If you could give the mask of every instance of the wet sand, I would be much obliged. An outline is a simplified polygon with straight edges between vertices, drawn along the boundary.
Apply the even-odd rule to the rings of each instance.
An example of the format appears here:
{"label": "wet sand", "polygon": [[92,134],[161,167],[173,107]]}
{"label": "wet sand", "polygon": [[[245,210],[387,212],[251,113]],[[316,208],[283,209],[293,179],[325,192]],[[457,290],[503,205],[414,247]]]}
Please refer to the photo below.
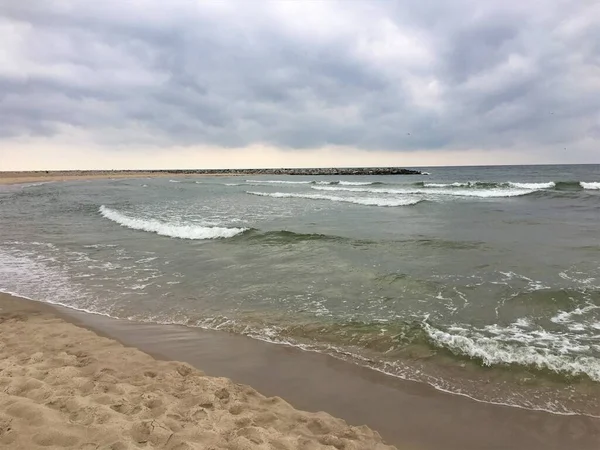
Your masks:
{"label": "wet sand", "polygon": [[330,357],[289,347],[261,342],[240,336],[179,326],[142,324],[83,313],[64,308],[19,300],[35,310],[54,312],[64,319],[139,349],[160,359],[182,361],[202,369],[207,375],[228,377],[237,383],[249,384],[264,395],[282,397],[296,408],[308,411],[325,411],[354,425],[365,424],[380,433],[384,440],[401,448],[429,450],[438,449],[474,450],[479,449],[561,449],[595,450],[600,448],[600,420],[583,416],[563,416],[477,402],[468,398],[440,392],[426,385],[401,380]]}

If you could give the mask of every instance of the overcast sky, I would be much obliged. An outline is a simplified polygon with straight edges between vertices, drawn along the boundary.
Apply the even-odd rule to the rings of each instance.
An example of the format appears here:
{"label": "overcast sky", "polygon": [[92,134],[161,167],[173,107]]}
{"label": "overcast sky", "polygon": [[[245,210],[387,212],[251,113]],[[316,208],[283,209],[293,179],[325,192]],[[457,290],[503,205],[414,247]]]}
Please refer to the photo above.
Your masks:
{"label": "overcast sky", "polygon": [[75,0],[0,0],[0,170],[25,169],[97,168],[226,167],[425,165],[528,163],[600,163],[600,2],[596,0],[418,0],[323,1]]}

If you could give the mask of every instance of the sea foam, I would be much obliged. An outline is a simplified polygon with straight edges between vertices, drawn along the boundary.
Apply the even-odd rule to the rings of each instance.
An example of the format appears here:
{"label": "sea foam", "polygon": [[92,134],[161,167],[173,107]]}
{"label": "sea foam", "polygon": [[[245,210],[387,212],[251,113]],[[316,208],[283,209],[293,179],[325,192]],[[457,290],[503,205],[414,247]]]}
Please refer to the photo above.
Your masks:
{"label": "sea foam", "polygon": [[330,186],[310,186],[315,190],[355,192],[381,194],[398,194],[400,195],[429,194],[466,197],[491,198],[512,197],[526,195],[535,191],[528,189],[487,189],[473,190],[461,189],[427,188],[423,189],[417,188],[398,189],[380,188],[361,188]]}
{"label": "sea foam", "polygon": [[343,202],[369,206],[390,207],[407,206],[414,205],[422,201],[422,199],[392,198],[360,197],[343,197],[330,195],[312,194],[289,193],[279,192],[272,193],[247,191],[247,194],[259,196],[278,198],[296,198],[318,200],[326,200],[336,202]]}
{"label": "sea foam", "polygon": [[590,190],[600,190],[600,182],[580,182],[580,184],[583,189]]}
{"label": "sea foam", "polygon": [[210,227],[197,225],[183,225],[174,223],[164,222],[153,219],[147,219],[132,217],[102,205],[99,209],[100,214],[104,217],[117,223],[122,226],[136,230],[146,231],[169,237],[184,239],[199,240],[206,239],[229,238],[244,232],[247,228]]}
{"label": "sea foam", "polygon": [[596,358],[581,353],[587,350],[588,345],[578,342],[574,337],[561,333],[553,333],[542,330],[523,330],[524,322],[520,321],[507,327],[489,326],[482,330],[469,329],[457,326],[444,330],[439,329],[427,323],[423,323],[424,330],[430,339],[433,345],[450,350],[454,354],[461,355],[480,360],[486,366],[518,364],[517,365],[534,367],[540,370],[546,369],[556,373],[571,376],[577,376],[586,375],[594,381],[600,381],[600,361]]}

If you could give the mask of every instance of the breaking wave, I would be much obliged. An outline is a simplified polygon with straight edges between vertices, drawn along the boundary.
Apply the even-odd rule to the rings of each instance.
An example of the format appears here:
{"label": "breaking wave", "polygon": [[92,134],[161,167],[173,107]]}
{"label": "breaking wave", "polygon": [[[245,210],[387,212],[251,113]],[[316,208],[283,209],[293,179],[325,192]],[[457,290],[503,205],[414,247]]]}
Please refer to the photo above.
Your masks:
{"label": "breaking wave", "polygon": [[[267,184],[274,184],[305,185],[309,184],[314,185],[337,185],[358,186],[377,185],[386,184],[382,182],[364,181],[356,181],[334,180],[330,181],[318,180],[320,181],[312,180],[293,181],[283,180],[245,180],[246,184],[254,185]],[[239,184],[226,184],[229,185],[241,185]]]}
{"label": "breaking wave", "polygon": [[580,182],[580,184],[583,189],[592,190],[600,190],[600,182]]}
{"label": "breaking wave", "polygon": [[420,194],[430,194],[454,196],[489,198],[495,198],[521,196],[529,194],[536,191],[529,189],[516,188],[508,189],[498,189],[500,188],[475,190],[463,189],[433,188],[412,188],[400,189],[378,188],[358,188],[330,186],[311,186],[311,188],[317,190],[336,191],[359,192],[365,193],[386,194],[411,195]]}
{"label": "breaking wave", "polygon": [[424,200],[423,199],[405,198],[389,198],[367,197],[345,197],[329,195],[292,193],[274,192],[276,193],[246,191],[246,193],[252,195],[277,198],[296,198],[316,200],[326,200],[336,202],[342,202],[368,206],[390,207],[407,206],[414,205]]}
{"label": "breaking wave", "polygon": [[297,181],[277,180],[245,180],[246,183],[253,184],[304,184],[308,184],[315,183],[312,181]]}
{"label": "breaking wave", "polygon": [[153,219],[147,219],[132,217],[102,205],[99,209],[100,214],[104,217],[120,225],[131,229],[155,233],[164,236],[182,239],[198,240],[224,238],[229,238],[247,231],[247,228],[210,227],[197,225],[185,225],[174,223],[160,221]]}
{"label": "breaking wave", "polygon": [[423,323],[424,330],[434,346],[446,349],[458,356],[463,356],[480,361],[484,366],[515,365],[534,368],[538,370],[548,370],[559,375],[570,377],[586,376],[595,381],[600,381],[600,360],[590,355],[582,354],[590,344],[578,342],[573,336],[561,333],[553,333],[540,329],[526,329],[530,326],[525,319],[506,327],[501,327],[497,325],[488,326],[481,330],[468,329],[458,326],[451,327],[447,330],[438,329],[427,323]]}
{"label": "breaking wave", "polygon": [[600,190],[600,182],[568,181],[531,182],[512,182],[510,181],[504,182],[467,181],[466,182],[438,183],[418,182],[413,185],[426,188],[458,188],[481,189],[491,189],[495,188],[500,189],[513,188],[535,190],[544,190],[575,191],[584,189],[589,190]]}

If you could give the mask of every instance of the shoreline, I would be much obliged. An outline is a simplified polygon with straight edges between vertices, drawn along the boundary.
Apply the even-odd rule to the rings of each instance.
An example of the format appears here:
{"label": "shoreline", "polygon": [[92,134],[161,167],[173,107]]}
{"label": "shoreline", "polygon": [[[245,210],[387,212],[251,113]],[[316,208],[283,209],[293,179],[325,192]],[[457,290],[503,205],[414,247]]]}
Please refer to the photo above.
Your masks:
{"label": "shoreline", "polygon": [[186,363],[154,359],[152,356],[64,320],[52,307],[0,293],[0,444],[16,450],[54,447],[86,449],[98,448],[125,449],[139,446],[174,450],[193,449],[321,449],[331,448],[391,450],[395,448],[384,443],[379,434],[364,426],[355,427],[324,412],[312,413],[298,410],[279,397],[266,397],[249,386],[236,384],[228,378],[211,377]]}
{"label": "shoreline", "polygon": [[289,168],[275,169],[218,169],[178,170],[78,170],[56,171],[0,171],[0,184],[12,184],[38,182],[82,180],[118,178],[171,177],[204,176],[246,176],[269,175],[310,176],[387,175],[418,175],[425,174],[418,170],[393,167],[381,167],[379,168],[324,168],[294,169]]}
{"label": "shoreline", "polygon": [[[355,425],[364,423],[381,433],[384,439],[403,448],[432,449],[442,448],[463,450],[485,448],[510,449],[560,449],[564,448],[595,449],[600,441],[600,421],[586,416],[559,416],[548,413],[477,402],[468,398],[440,392],[427,385],[397,379],[323,355],[283,346],[265,343],[241,336],[174,325],[143,324],[105,317],[35,301],[11,297],[12,301],[45,314],[50,314],[165,360],[180,360],[206,371],[210,375],[225,376],[243,384],[248,384],[268,395],[281,396],[299,408],[311,411],[324,410]],[[8,296],[0,294],[0,308]]]}
{"label": "shoreline", "polygon": [[[50,171],[49,173],[43,172],[0,172],[0,185],[9,185],[33,183],[42,183],[72,181],[114,179],[163,178],[167,177],[178,178],[189,176],[189,174],[145,172],[143,171],[122,171],[88,171],[76,171],[54,172]],[[234,176],[232,175],[215,173],[202,175],[215,177],[222,176]]]}

